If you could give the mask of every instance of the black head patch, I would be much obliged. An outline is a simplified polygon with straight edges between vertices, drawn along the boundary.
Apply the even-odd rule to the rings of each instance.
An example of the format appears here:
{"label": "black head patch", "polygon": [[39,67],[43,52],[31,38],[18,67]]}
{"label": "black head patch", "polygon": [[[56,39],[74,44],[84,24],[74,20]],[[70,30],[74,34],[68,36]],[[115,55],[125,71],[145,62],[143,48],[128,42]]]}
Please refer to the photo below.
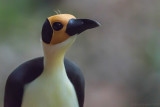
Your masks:
{"label": "black head patch", "polygon": [[43,42],[44,42],[48,44],[51,42],[53,32],[52,28],[48,19],[47,18],[43,25],[42,30],[42,38]]}

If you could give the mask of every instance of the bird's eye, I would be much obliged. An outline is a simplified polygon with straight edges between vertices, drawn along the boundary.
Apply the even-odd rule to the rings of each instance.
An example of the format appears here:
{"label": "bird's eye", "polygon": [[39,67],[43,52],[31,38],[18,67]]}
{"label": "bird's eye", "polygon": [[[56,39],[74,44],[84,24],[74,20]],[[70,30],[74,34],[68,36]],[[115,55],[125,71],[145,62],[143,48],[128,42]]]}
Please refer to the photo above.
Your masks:
{"label": "bird's eye", "polygon": [[54,22],[52,26],[54,30],[58,31],[63,28],[63,25],[59,22],[55,22],[55,24]]}

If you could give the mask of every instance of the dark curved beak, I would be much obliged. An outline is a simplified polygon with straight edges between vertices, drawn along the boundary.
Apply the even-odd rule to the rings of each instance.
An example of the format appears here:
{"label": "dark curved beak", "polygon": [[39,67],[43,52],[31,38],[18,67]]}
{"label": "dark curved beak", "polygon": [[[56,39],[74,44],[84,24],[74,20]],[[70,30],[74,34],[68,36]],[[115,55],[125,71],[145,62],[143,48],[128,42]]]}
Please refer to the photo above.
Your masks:
{"label": "dark curved beak", "polygon": [[70,19],[67,25],[66,32],[68,35],[72,36],[76,34],[79,34],[84,31],[88,29],[94,28],[100,26],[100,23],[96,21],[88,19]]}

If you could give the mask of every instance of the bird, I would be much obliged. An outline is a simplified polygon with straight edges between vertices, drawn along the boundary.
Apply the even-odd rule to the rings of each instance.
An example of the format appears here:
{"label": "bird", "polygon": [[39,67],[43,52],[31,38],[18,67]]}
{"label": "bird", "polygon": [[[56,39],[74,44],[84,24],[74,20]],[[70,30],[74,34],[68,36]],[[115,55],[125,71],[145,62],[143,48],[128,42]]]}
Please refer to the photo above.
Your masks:
{"label": "bird", "polygon": [[35,58],[25,62],[17,67],[8,77],[6,83],[5,87],[4,100],[4,107],[84,107],[85,85],[85,80],[83,74],[78,66],[74,62],[69,60],[70,59],[65,58],[65,54],[68,49],[74,42],[79,34],[88,29],[94,28],[100,26],[100,23],[97,21],[89,19],[83,19],[77,18],[70,14],[57,14],[46,18],[46,19],[42,27],[41,36],[43,50],[44,56]]}

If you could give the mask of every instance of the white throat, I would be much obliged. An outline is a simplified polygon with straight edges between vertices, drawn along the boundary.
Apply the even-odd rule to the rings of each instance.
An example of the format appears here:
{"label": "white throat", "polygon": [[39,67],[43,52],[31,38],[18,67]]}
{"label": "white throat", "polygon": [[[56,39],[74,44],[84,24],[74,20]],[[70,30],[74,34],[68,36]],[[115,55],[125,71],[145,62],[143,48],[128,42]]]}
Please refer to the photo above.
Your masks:
{"label": "white throat", "polygon": [[57,65],[62,66],[64,62],[64,57],[66,52],[68,48],[72,45],[76,38],[75,36],[71,37],[65,41],[61,43],[54,45],[50,45],[43,43],[44,59],[44,70],[53,70],[52,66],[53,67],[55,68],[55,66],[57,67],[59,66]]}

